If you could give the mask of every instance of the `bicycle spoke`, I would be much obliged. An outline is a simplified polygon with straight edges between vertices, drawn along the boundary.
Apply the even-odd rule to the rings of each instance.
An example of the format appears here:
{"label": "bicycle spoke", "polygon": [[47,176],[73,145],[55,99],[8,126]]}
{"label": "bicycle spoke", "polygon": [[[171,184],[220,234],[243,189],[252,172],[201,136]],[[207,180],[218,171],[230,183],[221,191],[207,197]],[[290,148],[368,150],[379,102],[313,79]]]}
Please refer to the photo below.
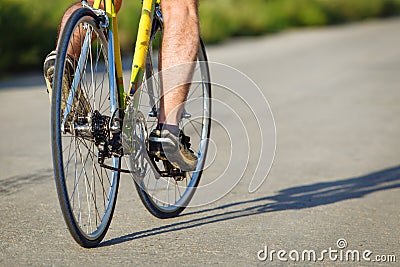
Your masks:
{"label": "bicycle spoke", "polygon": [[196,88],[190,88],[190,93],[187,98],[187,99],[191,99],[194,94],[197,90],[199,87],[200,89],[200,84],[203,85],[200,83],[196,83],[198,84],[194,87]]}
{"label": "bicycle spoke", "polygon": [[[103,168],[99,163],[98,148],[95,144],[97,137],[93,133],[93,115],[95,110],[99,111],[101,116],[109,119],[114,116],[119,119],[119,114],[112,114],[110,110],[111,102],[116,102],[118,107],[118,100],[109,95],[109,84],[110,78],[115,79],[114,74],[110,74],[107,67],[108,61],[108,42],[103,30],[98,23],[98,16],[86,8],[75,10],[66,26],[60,34],[56,62],[56,68],[63,68],[55,70],[54,83],[56,95],[53,99],[62,99],[52,105],[52,119],[55,114],[60,114],[61,119],[52,121],[53,133],[57,140],[52,141],[54,151],[56,180],[62,211],[68,227],[76,241],[83,246],[88,247],[98,244],[105,234],[110,222],[115,205],[120,173]],[[119,158],[113,158],[105,156],[104,160],[106,164],[115,168],[120,168]],[[59,124],[54,128],[54,123]]]}
{"label": "bicycle spoke", "polygon": [[[160,171],[164,172],[162,177],[155,168],[150,170],[152,171],[146,174],[142,181],[138,182],[141,189],[139,192],[145,205],[151,213],[162,218],[175,216],[181,212],[184,207],[178,206],[182,203],[187,203],[186,199],[190,198],[194,191],[193,187],[197,185],[202,172],[185,172],[183,177],[169,177],[163,175],[168,173],[167,169],[169,165],[161,162],[150,162],[153,160],[148,158],[149,164],[154,164]],[[210,84],[208,78],[208,67],[204,53],[203,46],[199,46],[198,61],[194,62],[192,78],[194,82],[192,83],[186,100],[185,111],[191,115],[190,118],[183,118],[179,125],[187,135],[191,137],[192,150],[197,154],[202,156],[198,166],[202,165],[205,158],[205,151],[209,134],[209,129],[208,125],[210,118],[209,110],[210,102]],[[157,126],[160,104],[160,97],[162,93],[161,68],[161,53],[159,41],[162,37],[164,28],[160,27],[157,32],[152,34],[150,47],[148,53],[145,72],[138,101],[138,108],[145,116],[148,134]],[[158,116],[150,116],[149,112],[156,111]]]}

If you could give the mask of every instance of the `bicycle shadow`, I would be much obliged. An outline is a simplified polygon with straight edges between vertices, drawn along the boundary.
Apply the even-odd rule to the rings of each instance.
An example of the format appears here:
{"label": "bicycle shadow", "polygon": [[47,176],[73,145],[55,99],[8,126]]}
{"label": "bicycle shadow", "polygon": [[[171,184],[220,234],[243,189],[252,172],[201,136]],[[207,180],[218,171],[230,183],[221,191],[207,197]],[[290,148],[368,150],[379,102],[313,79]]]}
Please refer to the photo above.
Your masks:
{"label": "bicycle shadow", "polygon": [[[324,182],[301,186],[294,187],[279,191],[276,195],[241,201],[220,206],[186,213],[179,217],[182,218],[193,216],[205,213],[205,216],[198,218],[190,219],[142,231],[136,232],[103,242],[99,246],[109,246],[147,237],[193,228],[209,224],[231,220],[243,217],[252,216],[264,213],[288,210],[295,210],[309,208],[326,205],[350,199],[359,198],[374,192],[392,189],[396,188],[400,188],[400,166],[396,166],[366,175],[332,182]],[[216,214],[206,214],[217,212]]]}

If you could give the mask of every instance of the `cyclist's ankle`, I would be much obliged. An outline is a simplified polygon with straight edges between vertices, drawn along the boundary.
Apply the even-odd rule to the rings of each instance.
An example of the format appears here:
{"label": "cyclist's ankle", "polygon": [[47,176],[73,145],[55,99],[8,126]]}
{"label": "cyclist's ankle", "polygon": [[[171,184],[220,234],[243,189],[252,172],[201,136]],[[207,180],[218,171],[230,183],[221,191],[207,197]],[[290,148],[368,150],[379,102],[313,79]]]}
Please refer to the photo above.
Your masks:
{"label": "cyclist's ankle", "polygon": [[178,126],[177,125],[173,125],[164,123],[159,123],[156,128],[158,130],[167,130],[171,133],[176,136],[179,136],[180,130]]}

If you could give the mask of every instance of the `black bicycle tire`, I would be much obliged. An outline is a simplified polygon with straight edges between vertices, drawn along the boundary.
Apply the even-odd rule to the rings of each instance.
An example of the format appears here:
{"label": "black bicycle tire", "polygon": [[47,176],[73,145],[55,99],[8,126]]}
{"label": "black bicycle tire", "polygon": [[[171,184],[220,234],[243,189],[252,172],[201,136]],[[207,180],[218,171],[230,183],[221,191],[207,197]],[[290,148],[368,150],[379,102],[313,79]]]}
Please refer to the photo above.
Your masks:
{"label": "black bicycle tire", "polygon": [[[140,198],[146,209],[153,215],[158,218],[162,219],[166,219],[176,217],[180,214],[185,210],[186,206],[182,206],[178,207],[174,210],[169,212],[164,211],[153,201],[151,196],[147,193],[145,189],[141,187],[138,183],[135,182],[135,185]],[[209,81],[210,82],[206,83],[208,96],[210,100],[209,109],[209,113],[211,114],[211,89],[210,76],[207,56],[205,46],[200,36],[200,44],[199,49],[201,50],[203,58],[198,60],[203,61],[208,63],[204,65],[207,67],[207,76]],[[203,170],[199,171],[197,179],[193,185],[194,189],[184,202],[189,203],[193,196],[195,192],[195,190],[199,183],[203,174]],[[211,116],[207,118],[208,122],[207,135],[208,140],[210,136],[211,126]],[[163,23],[157,20],[153,23]],[[153,36],[156,32],[152,32],[151,41]],[[207,154],[207,147],[205,152]]]}
{"label": "black bicycle tire", "polygon": [[[95,237],[90,237],[84,234],[78,225],[72,211],[68,198],[68,194],[65,181],[62,154],[62,146],[60,129],[61,101],[61,93],[62,80],[68,44],[76,25],[80,22],[82,18],[87,17],[93,21],[98,26],[100,23],[99,18],[90,10],[86,8],[82,8],[75,11],[70,17],[61,33],[57,48],[57,53],[55,67],[53,90],[51,109],[51,129],[52,151],[54,174],[58,196],[63,216],[70,233],[76,242],[80,245],[88,248],[97,246],[105,236],[110,225],[115,207],[118,191],[120,176],[119,171],[116,175],[115,191],[109,212],[109,216],[102,229]],[[119,159],[119,168],[121,163]]]}

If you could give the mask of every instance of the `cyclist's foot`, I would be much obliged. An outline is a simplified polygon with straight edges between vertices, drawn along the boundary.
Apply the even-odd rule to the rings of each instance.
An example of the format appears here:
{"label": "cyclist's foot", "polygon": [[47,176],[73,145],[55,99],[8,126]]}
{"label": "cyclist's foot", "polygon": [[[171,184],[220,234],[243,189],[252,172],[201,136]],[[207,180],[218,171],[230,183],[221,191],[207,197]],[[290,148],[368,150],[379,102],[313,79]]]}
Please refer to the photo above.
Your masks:
{"label": "cyclist's foot", "polygon": [[47,55],[44,62],[43,71],[44,76],[46,84],[46,89],[49,96],[51,102],[51,96],[52,88],[54,73],[54,67],[56,55],[56,51],[52,51],[51,53]]}
{"label": "cyclist's foot", "polygon": [[[47,91],[49,94],[50,101],[51,99],[52,91],[54,75],[56,52],[54,49],[53,51],[48,54],[45,59],[43,67],[44,76],[46,83]],[[73,73],[73,60],[72,60],[68,57],[67,56],[66,65],[66,74],[64,78],[63,85],[66,88],[63,88],[63,93],[66,92],[66,95],[68,95],[72,81],[72,77],[71,73]]]}
{"label": "cyclist's foot", "polygon": [[149,137],[149,154],[162,160],[168,160],[174,167],[182,170],[183,171],[195,171],[198,159],[194,152],[190,148],[190,137],[183,134],[183,131],[179,131],[179,136],[175,135],[169,130],[165,128],[161,130],[155,128],[151,133]]}
{"label": "cyclist's foot", "polygon": [[[63,111],[66,105],[73,79],[74,70],[75,70],[74,66],[76,66],[76,61],[67,54],[66,62],[65,71],[63,79],[62,100],[63,99],[61,106],[61,110]],[[53,84],[55,64],[56,55],[56,51],[54,49],[45,59],[43,68],[45,81],[46,81],[47,92],[49,93],[49,98],[51,102]],[[81,94],[79,89],[77,90],[79,97],[79,102],[78,109],[81,114],[86,114],[90,111],[90,107],[85,97]]]}

